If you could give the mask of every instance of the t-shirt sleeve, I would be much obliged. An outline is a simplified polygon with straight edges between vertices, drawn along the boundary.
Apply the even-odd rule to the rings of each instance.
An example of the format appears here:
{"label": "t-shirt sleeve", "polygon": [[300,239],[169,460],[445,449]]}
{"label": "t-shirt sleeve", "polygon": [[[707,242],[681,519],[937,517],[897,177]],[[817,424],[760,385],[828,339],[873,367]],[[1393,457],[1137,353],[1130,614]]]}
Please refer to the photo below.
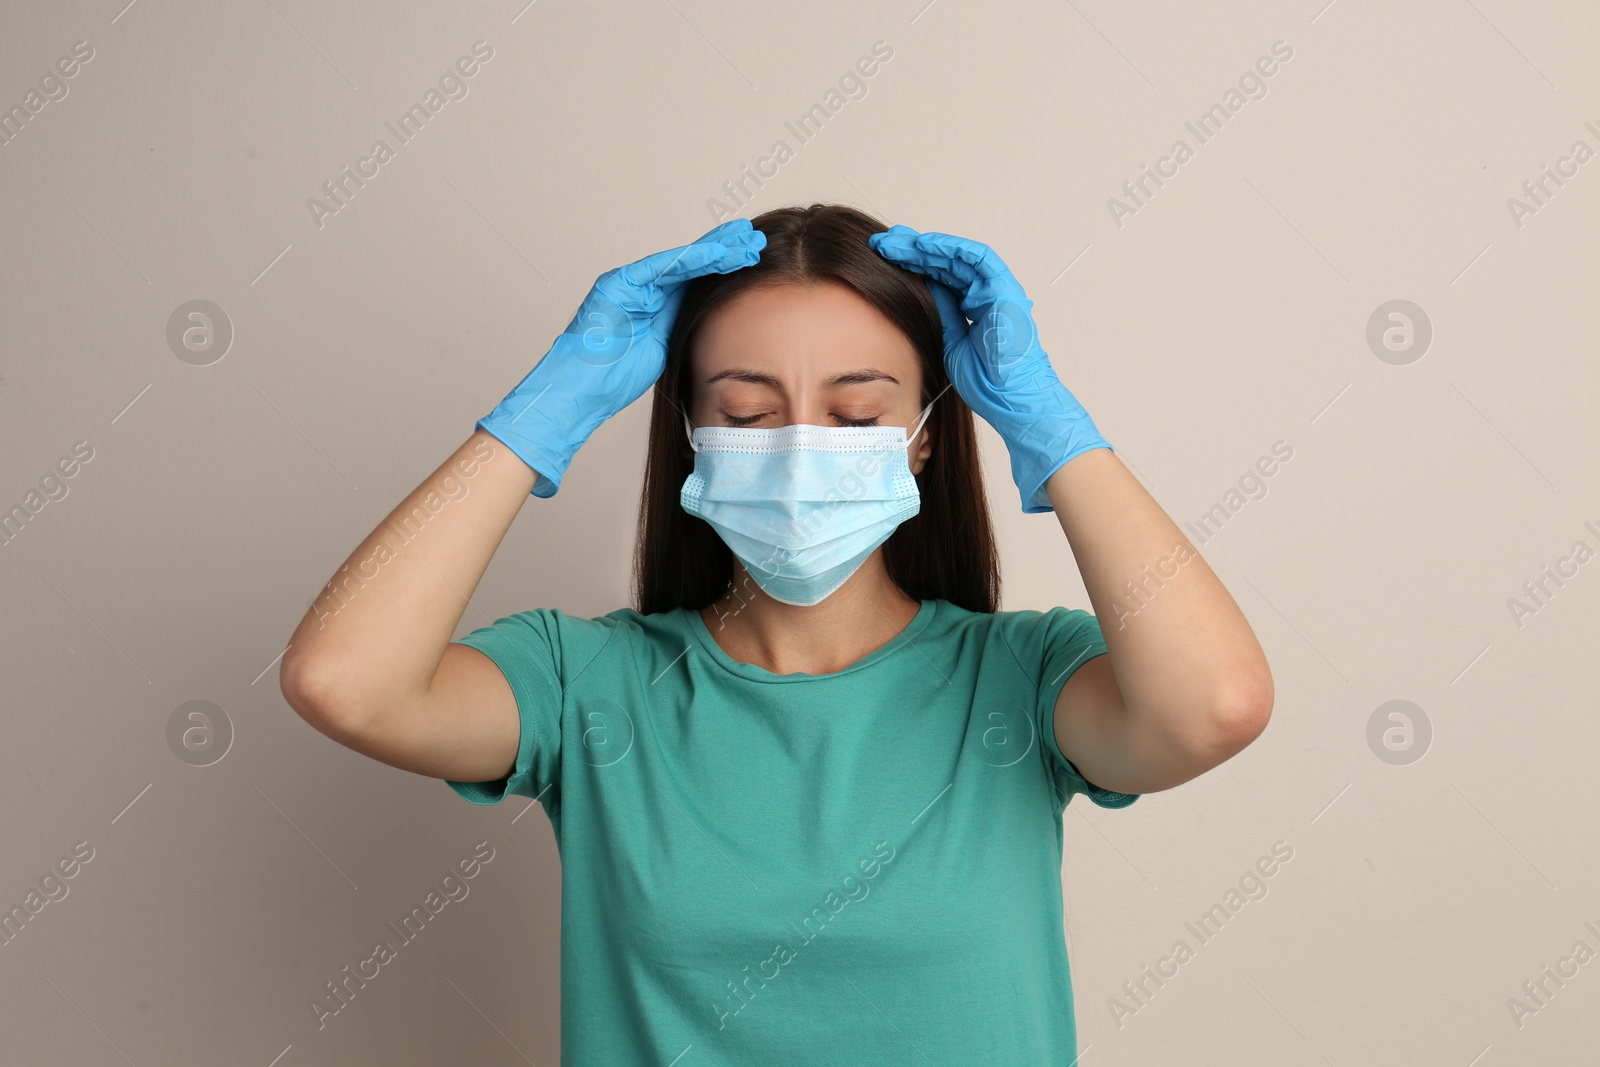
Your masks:
{"label": "t-shirt sleeve", "polygon": [[492,660],[506,678],[515,697],[521,726],[515,763],[508,775],[494,780],[479,782],[444,781],[453,791],[476,805],[494,805],[513,794],[539,799],[552,815],[559,806],[559,773],[561,750],[561,717],[563,702],[561,612],[540,608],[503,617],[452,642],[472,647]]}
{"label": "t-shirt sleeve", "polygon": [[1060,692],[1075,671],[1094,657],[1108,653],[1098,619],[1086,610],[1057,607],[1037,616],[1038,640],[1026,642],[1026,648],[1040,656],[1037,698],[1034,713],[1041,749],[1055,784],[1059,800],[1064,807],[1074,794],[1084,794],[1100,807],[1121,808],[1133,803],[1139,795],[1112,791],[1089,783],[1058,745],[1054,725],[1055,706]]}

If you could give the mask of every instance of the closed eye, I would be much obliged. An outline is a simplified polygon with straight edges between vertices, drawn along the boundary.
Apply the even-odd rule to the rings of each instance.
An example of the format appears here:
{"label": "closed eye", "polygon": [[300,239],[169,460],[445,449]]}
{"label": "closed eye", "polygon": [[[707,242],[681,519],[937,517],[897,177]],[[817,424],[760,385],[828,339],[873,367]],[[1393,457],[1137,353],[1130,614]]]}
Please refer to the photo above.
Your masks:
{"label": "closed eye", "polygon": [[[878,425],[880,420],[881,416],[875,416],[859,419],[834,414],[830,416],[841,426],[865,427]],[[772,414],[768,412],[747,416],[735,416],[724,413],[724,418],[729,426],[738,427],[744,427],[751,426]]]}

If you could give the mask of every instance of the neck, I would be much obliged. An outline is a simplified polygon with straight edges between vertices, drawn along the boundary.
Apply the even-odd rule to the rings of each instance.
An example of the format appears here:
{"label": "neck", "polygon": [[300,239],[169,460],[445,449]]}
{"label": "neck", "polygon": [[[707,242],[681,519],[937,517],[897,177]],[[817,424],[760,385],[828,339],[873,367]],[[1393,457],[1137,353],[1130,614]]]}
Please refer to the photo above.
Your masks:
{"label": "neck", "polygon": [[815,606],[794,606],[775,600],[762,591],[736,559],[733,589],[700,613],[717,643],[734,659],[779,674],[797,673],[824,674],[839,672],[890,641],[914,618],[921,605],[890,581],[879,551],[870,556],[842,587]]}

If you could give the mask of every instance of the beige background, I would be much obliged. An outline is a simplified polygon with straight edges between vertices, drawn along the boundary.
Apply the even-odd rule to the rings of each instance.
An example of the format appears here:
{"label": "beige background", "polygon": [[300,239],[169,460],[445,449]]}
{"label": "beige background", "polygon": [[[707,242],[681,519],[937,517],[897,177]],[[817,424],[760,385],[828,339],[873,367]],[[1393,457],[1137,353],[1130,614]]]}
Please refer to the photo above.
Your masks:
{"label": "beige background", "polygon": [[[0,106],[11,108],[80,39],[95,56],[0,154],[0,507],[17,505],[79,440],[94,456],[0,554],[4,723],[0,905],[10,910],[81,840],[94,856],[0,953],[5,1060],[44,1064],[553,1064],[558,1057],[558,864],[547,820],[520,798],[491,809],[340,748],[297,719],[278,693],[276,657],[322,582],[395,503],[450,452],[544,351],[598,273],[708,230],[708,200],[784,138],[796,152],[741,214],[824,199],[990,243],[1024,281],[1058,372],[1171,515],[1193,522],[1281,440],[1294,454],[1201,550],[1253,622],[1275,669],[1277,710],[1262,739],[1211,774],[1118,812],[1068,808],[1067,930],[1085,1064],[1566,1065],[1592,1062],[1600,1013],[1600,961],[1588,963],[1519,1027],[1506,1002],[1582,942],[1600,952],[1598,562],[1589,562],[1519,627],[1506,602],[1581,540],[1600,550],[1593,326],[1600,161],[1590,161],[1519,228],[1506,201],[1580,139],[1600,150],[1600,12],[1581,2],[1077,4],[861,3],[321,3],[0,5]],[[592,616],[624,605],[647,405],[607,423],[579,454],[558,497],[526,506],[473,599],[459,633],[540,604]],[[1020,513],[999,438],[983,429],[1010,609],[1088,604],[1056,521]],[[418,939],[319,1031],[307,1002],[483,840],[495,856]],[[495,53],[427,128],[319,229],[306,202],[377,139],[480,39]],[[1279,840],[1294,856],[1149,1002],[1119,1024],[1107,1002],[1157,960]],[[236,333],[222,360],[194,367],[167,346],[168,316],[194,298],[216,302]],[[1406,366],[1379,360],[1365,339],[1369,316],[1392,299],[1415,301],[1433,324],[1432,346]],[[1368,746],[1368,719],[1388,700],[1413,701],[1433,728],[1424,759],[1393,766]],[[220,762],[188,766],[167,739],[176,708],[212,701],[234,734]],[[785,130],[880,39],[895,53],[808,145]],[[1207,145],[1184,130],[1280,39],[1294,54]],[[1182,137],[1196,154],[1120,228],[1106,202]]]}

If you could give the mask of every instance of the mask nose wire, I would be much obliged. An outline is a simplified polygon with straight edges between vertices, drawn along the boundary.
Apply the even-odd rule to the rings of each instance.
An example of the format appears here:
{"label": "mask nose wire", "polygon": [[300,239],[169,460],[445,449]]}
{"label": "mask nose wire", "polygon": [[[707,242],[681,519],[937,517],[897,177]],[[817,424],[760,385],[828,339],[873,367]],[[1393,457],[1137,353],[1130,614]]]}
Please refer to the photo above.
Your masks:
{"label": "mask nose wire", "polygon": [[[907,431],[906,440],[908,446],[921,431],[931,414],[936,398],[934,402],[930,402],[922,411],[918,420],[914,427]],[[684,412],[683,421],[686,433],[691,449],[696,452],[700,451],[693,441],[693,430],[688,416]]]}

